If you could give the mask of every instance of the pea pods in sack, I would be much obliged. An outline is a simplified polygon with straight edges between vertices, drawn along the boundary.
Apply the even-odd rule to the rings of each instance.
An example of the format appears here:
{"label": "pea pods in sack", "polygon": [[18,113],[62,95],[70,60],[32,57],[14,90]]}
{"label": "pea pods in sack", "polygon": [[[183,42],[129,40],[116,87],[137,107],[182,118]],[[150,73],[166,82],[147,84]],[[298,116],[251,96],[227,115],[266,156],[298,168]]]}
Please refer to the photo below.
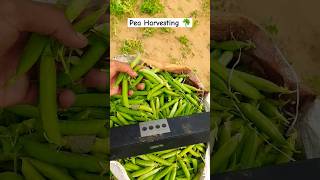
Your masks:
{"label": "pea pods in sack", "polygon": [[277,143],[284,145],[286,145],[287,144],[285,139],[275,124],[274,125],[270,119],[269,119],[255,107],[253,105],[246,103],[242,103],[239,105],[241,110],[248,119],[253,122],[256,127],[258,127],[258,129],[267,135],[274,141]]}
{"label": "pea pods in sack", "polygon": [[238,145],[241,140],[242,137],[241,134],[236,134],[220,147],[213,155],[213,157],[210,163],[211,173],[213,174],[217,172],[221,172],[225,169],[222,169],[227,162],[228,164],[228,161],[229,159],[236,150]]}
{"label": "pea pods in sack", "polygon": [[23,158],[22,161],[22,166],[21,170],[26,180],[45,180],[45,179],[31,163],[29,159],[25,158]]}
{"label": "pea pods in sack", "polygon": [[[249,84],[244,81],[240,78],[234,74],[232,74],[232,78],[230,79],[230,84],[232,88],[239,92],[243,95],[249,98],[256,100],[262,99],[264,96],[255,88]],[[215,73],[226,82],[228,82],[229,80],[229,73],[228,69],[222,66],[219,62],[215,61],[212,62],[213,66],[213,69],[214,73]]]}

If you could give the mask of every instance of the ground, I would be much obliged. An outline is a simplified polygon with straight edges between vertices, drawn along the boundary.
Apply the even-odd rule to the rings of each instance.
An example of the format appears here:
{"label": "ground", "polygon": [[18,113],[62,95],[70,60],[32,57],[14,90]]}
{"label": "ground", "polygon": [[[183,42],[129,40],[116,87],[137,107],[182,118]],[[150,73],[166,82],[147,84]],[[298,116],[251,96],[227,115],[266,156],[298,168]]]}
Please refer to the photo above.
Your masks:
{"label": "ground", "polygon": [[[139,7],[142,0],[138,0],[135,12],[136,17],[174,17],[179,18],[188,17],[192,17],[196,23],[192,29],[187,28],[157,29],[153,32],[154,29],[150,29],[146,30],[142,28],[127,28],[127,18],[116,18],[111,15],[111,57],[121,54],[121,48],[125,40],[138,40],[142,42],[144,53],[143,51],[142,58],[145,62],[149,60],[174,64],[185,65],[192,69],[196,74],[206,89],[209,89],[210,81],[210,17],[208,0],[159,0],[164,6],[163,12],[150,16],[141,13]],[[165,32],[166,29],[170,32]]]}

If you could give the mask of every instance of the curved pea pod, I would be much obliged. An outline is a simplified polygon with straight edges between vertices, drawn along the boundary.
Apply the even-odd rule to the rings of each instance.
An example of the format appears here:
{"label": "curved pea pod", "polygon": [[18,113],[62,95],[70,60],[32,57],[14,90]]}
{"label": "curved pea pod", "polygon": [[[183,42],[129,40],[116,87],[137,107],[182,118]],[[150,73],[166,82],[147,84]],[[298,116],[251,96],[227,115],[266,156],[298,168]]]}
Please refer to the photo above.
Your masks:
{"label": "curved pea pod", "polygon": [[151,167],[147,167],[141,170],[136,171],[131,174],[131,176],[135,178],[138,177],[142,176],[142,175],[146,174],[151,171],[156,167],[152,166]]}
{"label": "curved pea pod", "polygon": [[170,165],[172,166],[167,167],[160,172],[155,176],[153,180],[159,180],[164,177],[172,170],[174,165]]}
{"label": "curved pea pod", "polygon": [[72,22],[78,17],[89,4],[90,2],[90,0],[81,0],[83,1],[75,0],[71,0],[68,5],[65,11],[65,14],[69,21]]}
{"label": "curved pea pod", "polygon": [[35,168],[30,162],[29,159],[25,158],[23,158],[22,161],[22,166],[21,170],[26,180],[45,180],[45,179]]}
{"label": "curved pea pod", "polygon": [[222,54],[221,50],[218,49],[214,49],[210,54],[210,56],[211,60],[216,59],[218,59],[221,55]]}
{"label": "curved pea pod", "polygon": [[218,172],[222,172],[224,170],[223,168],[233,154],[235,152],[242,137],[241,134],[237,134],[231,138],[225,143],[212,155],[212,159],[210,163],[211,173],[212,174],[214,174]]}
{"label": "curved pea pod", "polygon": [[89,48],[81,58],[80,63],[70,68],[70,72],[68,74],[66,73],[62,73],[58,74],[57,83],[58,87],[64,86],[78,80],[90,70],[103,55],[106,52],[107,48],[107,43],[101,40],[96,40],[97,38],[92,37],[92,42],[90,47]]}
{"label": "curved pea pod", "polygon": [[186,164],[185,163],[178,155],[178,161],[180,165],[180,166],[182,169],[182,170],[187,178],[189,179],[190,177],[191,176]]}
{"label": "curved pea pod", "polygon": [[242,152],[240,160],[241,168],[249,168],[254,167],[254,165],[255,159],[260,142],[261,142],[258,136],[254,130],[250,130],[248,133],[248,135],[246,138],[244,146]]}
{"label": "curved pea pod", "polygon": [[290,122],[280,113],[277,107],[267,101],[262,101],[260,104],[259,108],[260,110],[261,111],[267,116],[273,119],[274,118],[275,118],[281,122],[282,124],[289,125]]}
{"label": "curved pea pod", "polygon": [[40,58],[41,54],[45,48],[49,41],[49,38],[45,36],[34,33],[32,33],[23,51],[15,76],[15,78],[17,78],[29,71],[32,67],[37,61]]}
{"label": "curved pea pod", "polygon": [[274,125],[270,119],[269,119],[255,107],[250,104],[246,103],[241,103],[239,106],[241,110],[248,119],[253,122],[256,127],[258,127],[258,129],[267,135],[274,141],[277,143],[284,145],[288,144],[287,143],[285,139],[275,124]]}
{"label": "curved pea pod", "polygon": [[106,13],[107,5],[105,5],[101,8],[93,12],[79,21],[74,24],[73,26],[75,30],[76,31],[82,33],[83,33],[87,31],[93,27],[96,24],[100,17]]}
{"label": "curved pea pod", "polygon": [[136,164],[142,166],[147,167],[151,166],[155,166],[158,164],[154,162],[155,161],[149,160],[144,160],[136,159]]}
{"label": "curved pea pod", "polygon": [[39,92],[40,96],[39,101],[40,117],[43,129],[47,138],[49,141],[58,145],[61,145],[61,135],[59,127],[57,112],[56,89],[56,69],[55,60],[52,53],[50,46],[47,46],[41,58],[40,63],[40,87]]}
{"label": "curved pea pod", "polygon": [[147,157],[152,160],[163,165],[168,166],[169,166],[173,164],[171,163],[166,160],[152,154],[148,154]]}
{"label": "curved pea pod", "polygon": [[49,179],[64,180],[73,180],[73,177],[68,174],[67,172],[62,169],[47,163],[42,162],[34,159],[29,159],[29,160],[33,166],[45,176]]}
{"label": "curved pea pod", "polygon": [[32,118],[38,118],[39,116],[39,109],[36,107],[31,105],[27,105],[27,104],[25,105],[17,105],[5,108],[5,110],[9,111],[10,112],[14,113],[20,116]]}
{"label": "curved pea pod", "polygon": [[287,140],[288,144],[289,144],[290,148],[286,147],[285,146],[283,150],[282,150],[287,156],[283,155],[285,154],[279,154],[281,155],[277,158],[276,163],[278,164],[290,162],[292,158],[294,152],[293,151],[295,148],[296,141],[298,137],[297,131],[296,131],[292,133]]}
{"label": "curved pea pod", "polygon": [[[264,96],[255,88],[249,84],[244,81],[240,78],[234,74],[232,74],[232,79],[231,77],[230,83],[231,87],[235,89],[235,90],[239,92],[243,95],[247,97],[252,99],[257,100],[264,98]],[[228,82],[229,78],[229,73],[228,69],[222,66],[219,62],[215,61],[213,63],[212,61],[213,67],[213,71],[221,78],[226,82]]]}
{"label": "curved pea pod", "polygon": [[144,76],[148,76],[153,82],[157,82],[161,84],[164,84],[164,81],[154,72],[148,69],[140,69],[139,72],[141,72]]}
{"label": "curved pea pod", "polygon": [[105,128],[106,122],[105,120],[93,120],[73,121],[66,121],[68,120],[62,121],[62,119],[59,123],[60,131],[61,129],[61,134],[66,135],[97,135],[100,137],[106,137],[107,135],[107,128]]}
{"label": "curved pea pod", "polygon": [[137,165],[130,162],[128,162],[124,164],[125,169],[128,171],[128,170],[132,171],[136,171],[142,169],[141,167]]}
{"label": "curved pea pod", "polygon": [[107,105],[107,94],[101,93],[92,93],[88,94],[78,94],[76,95],[76,99],[73,105],[71,106],[78,107],[86,107],[90,106],[91,107],[106,107]]}
{"label": "curved pea pod", "polygon": [[245,49],[246,50],[251,48],[255,48],[255,45],[251,42],[250,41],[246,42],[234,40],[231,40],[227,41],[217,42],[213,44],[213,48],[218,49],[224,50],[227,51],[237,51],[241,49]]}
{"label": "curved pea pod", "polygon": [[162,168],[163,167],[158,167],[160,168],[157,168],[145,174],[144,174],[138,178],[138,180],[142,180],[146,179],[150,177],[152,177],[153,180],[155,175],[155,174],[161,170]]}
{"label": "curved pea pod", "polygon": [[21,180],[25,179],[21,176],[13,172],[9,172],[10,171],[6,172],[1,172],[0,175],[0,179],[3,180]]}
{"label": "curved pea pod", "polygon": [[84,155],[79,154],[75,153],[70,153],[59,151],[56,150],[51,148],[48,144],[43,144],[33,141],[25,139],[21,141],[23,145],[23,149],[25,153],[29,156],[41,161],[52,164],[57,166],[64,167],[69,169],[82,170],[95,173],[99,173],[108,168],[109,163],[105,162],[102,160],[94,156]]}
{"label": "curved pea pod", "polygon": [[233,52],[231,51],[226,51],[222,53],[222,54],[218,59],[218,60],[222,65],[227,66],[233,58]]}
{"label": "curved pea pod", "polygon": [[252,75],[251,74],[235,70],[233,73],[246,82],[250,84],[259,90],[264,92],[273,93],[291,93],[291,91],[285,88],[281,87],[270,81],[263,78]]}
{"label": "curved pea pod", "polygon": [[220,131],[218,141],[218,148],[225,144],[231,137],[231,126],[230,122],[225,122],[221,128]]}

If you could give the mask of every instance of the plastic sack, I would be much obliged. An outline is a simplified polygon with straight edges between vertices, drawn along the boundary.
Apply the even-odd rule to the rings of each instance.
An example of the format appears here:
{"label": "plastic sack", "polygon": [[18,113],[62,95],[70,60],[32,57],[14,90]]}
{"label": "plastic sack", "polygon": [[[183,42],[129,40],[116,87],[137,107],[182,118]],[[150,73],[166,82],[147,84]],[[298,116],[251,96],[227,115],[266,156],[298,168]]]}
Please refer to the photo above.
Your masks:
{"label": "plastic sack", "polygon": [[223,14],[215,14],[213,18],[214,19],[211,25],[211,40],[218,41],[222,41],[235,39],[242,41],[250,41],[257,46],[253,49],[249,50],[242,54],[241,63],[245,64],[249,69],[267,79],[279,85],[287,87],[296,92],[291,98],[295,104],[288,108],[294,113],[297,113],[296,120],[292,122],[292,127],[295,127],[299,133],[299,145],[303,145],[304,152],[306,159],[320,157],[320,100],[316,100],[316,95],[306,87],[302,85],[299,78],[295,72],[276,45],[264,30],[259,25],[249,18],[235,14]]}

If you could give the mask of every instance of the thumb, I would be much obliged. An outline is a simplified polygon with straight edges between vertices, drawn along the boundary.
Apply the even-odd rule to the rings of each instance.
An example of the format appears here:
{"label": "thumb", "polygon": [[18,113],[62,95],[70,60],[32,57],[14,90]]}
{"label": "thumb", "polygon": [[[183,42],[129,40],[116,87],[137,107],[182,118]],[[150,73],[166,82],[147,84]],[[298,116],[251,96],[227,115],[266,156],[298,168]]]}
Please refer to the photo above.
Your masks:
{"label": "thumb", "polygon": [[63,12],[59,9],[51,5],[47,5],[47,4],[29,1],[23,1],[17,5],[20,16],[21,21],[19,29],[21,31],[34,32],[45,35],[49,35],[55,38],[63,44],[69,47],[76,48],[82,48],[87,45],[88,41],[86,37],[80,33],[74,31],[71,24],[68,20]]}

